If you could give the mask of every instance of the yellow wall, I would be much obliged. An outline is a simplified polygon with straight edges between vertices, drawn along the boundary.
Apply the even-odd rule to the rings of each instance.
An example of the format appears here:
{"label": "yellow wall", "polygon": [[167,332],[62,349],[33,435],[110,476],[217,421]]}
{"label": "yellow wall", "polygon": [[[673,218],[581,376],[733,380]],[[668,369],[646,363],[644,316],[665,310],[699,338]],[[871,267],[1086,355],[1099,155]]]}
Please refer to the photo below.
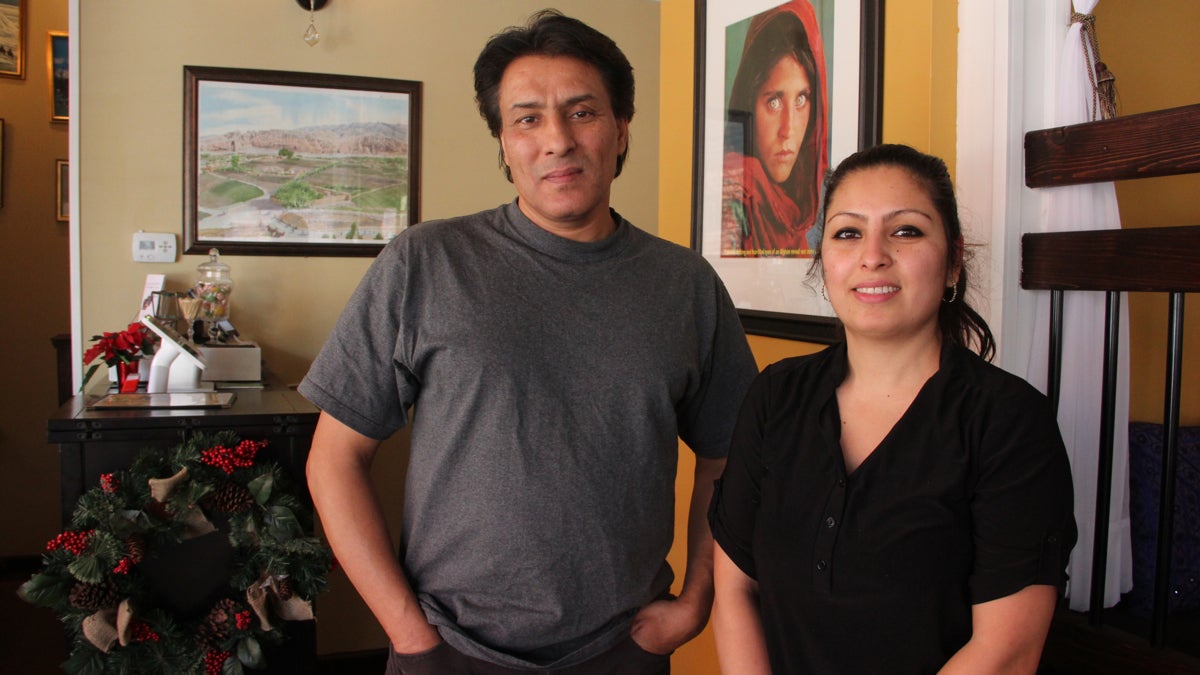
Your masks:
{"label": "yellow wall", "polygon": [[38,554],[60,524],[58,493],[58,460],[54,450],[46,445],[45,421],[58,407],[55,373],[55,355],[49,338],[70,331],[68,272],[68,224],[56,222],[56,159],[68,159],[68,124],[51,122],[46,33],[68,31],[67,0],[29,0],[27,6],[25,79],[0,78],[0,118],[4,119],[3,157],[0,166],[3,182],[3,204],[0,211],[0,354],[4,354],[6,382],[0,389],[0,476],[8,477],[0,495],[0,556]]}
{"label": "yellow wall", "polygon": [[[1192,104],[1200,101],[1200,77],[1196,76],[1200,61],[1200,43],[1195,38],[1195,30],[1200,24],[1200,2],[1143,2],[1136,0],[1105,0],[1096,7],[1096,25],[1101,57],[1116,76],[1119,114],[1125,115]],[[1167,301],[1161,294],[1131,294],[1129,299],[1131,332],[1130,420],[1161,422],[1163,418]],[[1200,191],[1200,174],[1118,182],[1117,192],[1123,228],[1135,228],[1200,224],[1200,212],[1195,197]],[[1200,299],[1194,293],[1186,298],[1183,386],[1181,425],[1200,425],[1200,314],[1195,310]]]}
{"label": "yellow wall", "polygon": [[[955,93],[957,34],[957,4],[946,0],[890,0],[886,3],[883,141],[906,143],[928,152],[937,153],[953,164],[955,148]],[[661,101],[677,103],[662,106],[660,133],[662,163],[659,168],[660,200],[659,235],[687,246],[690,242],[690,210],[692,145],[690,103],[693,99],[694,3],[687,0],[662,0]],[[674,671],[691,675],[718,672],[711,628],[679,650],[673,658]],[[789,356],[821,350],[822,346],[751,335],[751,345],[760,367]],[[669,559],[675,570],[684,570],[683,534],[687,531],[685,506],[691,490],[690,481],[680,480],[677,486],[676,544]],[[690,476],[694,468],[690,453],[682,451],[679,476]]]}

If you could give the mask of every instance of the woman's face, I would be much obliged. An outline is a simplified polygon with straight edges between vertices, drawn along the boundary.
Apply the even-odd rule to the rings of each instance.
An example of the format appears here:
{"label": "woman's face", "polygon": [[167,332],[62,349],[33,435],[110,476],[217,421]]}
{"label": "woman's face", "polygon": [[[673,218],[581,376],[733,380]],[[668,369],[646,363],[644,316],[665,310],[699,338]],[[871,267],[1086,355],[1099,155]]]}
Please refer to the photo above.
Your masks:
{"label": "woman's face", "polygon": [[857,171],[846,176],[827,207],[821,253],[827,294],[849,337],[904,338],[926,334],[936,338],[938,313],[946,287],[956,282],[962,264],[948,265],[948,242],[942,220],[925,188],[904,169],[891,166],[878,166]]}
{"label": "woman's face", "polygon": [[811,93],[809,77],[796,58],[789,54],[775,63],[766,80],[757,92],[755,103],[755,147],[756,155],[773,181],[780,184],[790,176],[811,118]]}

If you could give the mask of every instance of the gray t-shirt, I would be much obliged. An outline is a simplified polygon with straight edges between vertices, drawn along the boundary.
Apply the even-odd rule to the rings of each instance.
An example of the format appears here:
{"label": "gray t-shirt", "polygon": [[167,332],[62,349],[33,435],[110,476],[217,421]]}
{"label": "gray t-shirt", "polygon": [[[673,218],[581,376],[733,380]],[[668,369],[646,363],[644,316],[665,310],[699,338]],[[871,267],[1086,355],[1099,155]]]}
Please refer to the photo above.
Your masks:
{"label": "gray t-shirt", "polygon": [[602,242],[582,243],[552,235],[529,221],[514,203],[479,214],[414,226],[389,243],[368,271],[300,387],[300,392],[333,417],[369,437],[384,439],[404,424],[412,407],[412,447],[405,488],[402,557],[407,574],[432,623],[458,650],[507,666],[568,666],[601,652],[626,634],[633,613],[668,590],[673,576],[664,560],[673,539],[675,477],[679,437],[701,457],[723,458],[741,399],[757,371],[732,303],[714,270],[695,252],[644,233],[613,213],[618,229]]}

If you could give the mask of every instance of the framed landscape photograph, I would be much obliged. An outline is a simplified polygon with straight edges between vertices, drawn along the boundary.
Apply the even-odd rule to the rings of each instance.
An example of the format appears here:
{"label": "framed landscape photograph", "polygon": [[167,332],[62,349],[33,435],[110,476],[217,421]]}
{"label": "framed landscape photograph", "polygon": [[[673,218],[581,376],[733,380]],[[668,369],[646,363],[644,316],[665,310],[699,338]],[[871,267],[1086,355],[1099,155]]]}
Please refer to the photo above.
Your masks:
{"label": "framed landscape photograph", "polygon": [[57,122],[66,122],[69,118],[69,60],[68,53],[69,39],[67,33],[51,31],[48,35],[47,53],[50,88],[51,120]]}
{"label": "framed landscape photograph", "polygon": [[292,72],[184,66],[184,253],[205,253],[214,246],[224,254],[330,256],[375,256],[388,241],[419,220],[421,83],[416,81]]}
{"label": "framed landscape photograph", "polygon": [[56,215],[56,221],[61,222],[68,222],[70,218],[69,173],[69,162],[66,160],[56,160],[56,200],[57,204]]}
{"label": "framed landscape photograph", "polygon": [[850,153],[881,142],[883,0],[696,0],[695,122],[692,227],[692,244],[715,268],[731,294],[747,333],[826,343],[835,340],[836,321],[831,308],[821,295],[819,280],[809,283],[808,274],[821,232],[819,213],[825,175]]}
{"label": "framed landscape photograph", "polygon": [[27,19],[26,0],[0,0],[0,77],[24,79],[24,72],[26,23]]}

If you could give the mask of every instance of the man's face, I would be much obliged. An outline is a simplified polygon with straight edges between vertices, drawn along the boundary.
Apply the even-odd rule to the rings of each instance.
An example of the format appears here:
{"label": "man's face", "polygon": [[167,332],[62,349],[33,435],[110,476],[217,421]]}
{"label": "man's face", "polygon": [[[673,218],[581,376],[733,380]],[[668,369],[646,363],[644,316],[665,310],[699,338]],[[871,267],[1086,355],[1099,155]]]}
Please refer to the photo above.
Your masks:
{"label": "man's face", "polygon": [[615,118],[601,74],[595,67],[573,58],[532,55],[515,59],[504,72],[498,92],[501,124],[500,143],[518,195],[518,204],[524,214],[540,227],[560,236],[583,241],[599,240],[612,232],[613,223],[608,211],[611,184],[615,176],[618,156],[625,151],[628,141],[628,121]]}

